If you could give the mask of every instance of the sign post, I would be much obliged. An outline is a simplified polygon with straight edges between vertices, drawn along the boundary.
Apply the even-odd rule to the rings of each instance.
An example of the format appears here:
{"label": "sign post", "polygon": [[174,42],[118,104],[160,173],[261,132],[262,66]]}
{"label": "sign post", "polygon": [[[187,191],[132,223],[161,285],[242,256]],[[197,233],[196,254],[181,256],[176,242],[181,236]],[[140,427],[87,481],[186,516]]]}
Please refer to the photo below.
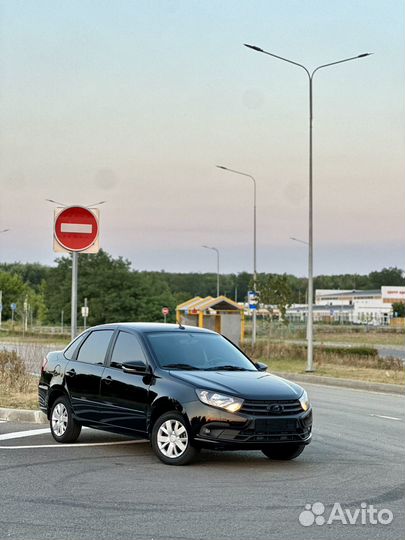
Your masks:
{"label": "sign post", "polygon": [[12,329],[14,329],[14,315],[17,308],[17,304],[15,303],[11,303],[10,306],[12,314]]}
{"label": "sign post", "polygon": [[170,311],[168,307],[164,307],[162,308],[162,312],[164,319],[164,323],[168,322],[167,321],[167,316],[169,315]]}
{"label": "sign post", "polygon": [[2,292],[0,289],[0,328],[2,324],[2,311],[3,307],[2,302]]}
{"label": "sign post", "polygon": [[72,253],[72,279],[71,302],[71,338],[74,339],[77,334],[77,314],[78,304],[77,299],[78,277],[78,257],[79,253],[97,253],[99,249],[99,214],[98,210],[80,206],[71,206],[69,207],[56,209],[54,220],[54,251],[68,253]]}
{"label": "sign post", "polygon": [[84,330],[88,329],[87,328],[87,318],[89,314],[89,310],[87,302],[87,298],[85,298],[84,301],[84,306],[82,306],[81,310],[81,314],[84,320]]}

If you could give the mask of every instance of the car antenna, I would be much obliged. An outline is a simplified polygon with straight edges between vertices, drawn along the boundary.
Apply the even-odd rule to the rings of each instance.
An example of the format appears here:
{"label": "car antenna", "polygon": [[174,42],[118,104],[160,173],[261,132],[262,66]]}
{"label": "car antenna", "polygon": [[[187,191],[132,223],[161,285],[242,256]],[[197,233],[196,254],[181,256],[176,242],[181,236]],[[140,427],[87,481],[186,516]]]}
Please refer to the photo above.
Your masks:
{"label": "car antenna", "polygon": [[179,329],[183,329],[184,330],[185,328],[181,323],[180,321],[176,319],[176,323],[179,325]]}

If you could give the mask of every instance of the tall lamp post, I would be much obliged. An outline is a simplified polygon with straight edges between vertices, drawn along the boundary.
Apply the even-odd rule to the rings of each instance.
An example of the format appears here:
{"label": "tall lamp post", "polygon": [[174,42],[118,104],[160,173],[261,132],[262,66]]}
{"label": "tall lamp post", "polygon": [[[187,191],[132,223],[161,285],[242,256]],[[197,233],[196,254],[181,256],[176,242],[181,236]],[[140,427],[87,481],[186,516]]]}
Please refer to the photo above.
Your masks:
{"label": "tall lamp post", "polygon": [[[0,327],[2,324],[2,308],[3,310],[2,301],[2,292],[0,289]],[[11,229],[5,228],[7,229],[0,230],[0,234],[8,232]]]}
{"label": "tall lamp post", "polygon": [[308,246],[308,308],[307,331],[307,363],[306,372],[314,372],[313,357],[313,144],[312,135],[313,113],[313,78],[315,73],[321,69],[353,60],[360,59],[368,56],[373,53],[366,53],[321,65],[311,71],[306,67],[299,63],[280,56],[262,49],[254,45],[244,44],[247,47],[253,50],[270,56],[302,68],[306,73],[308,77],[309,87],[309,223]]}
{"label": "tall lamp post", "polygon": [[220,270],[219,259],[219,250],[215,247],[204,245],[202,245],[203,248],[212,250],[216,252],[217,258],[217,297],[219,297],[219,274]]}
{"label": "tall lamp post", "polygon": [[[257,273],[256,256],[257,252],[256,243],[257,232],[256,219],[256,179],[250,174],[219,165],[217,165],[217,168],[246,177],[251,179],[253,183],[254,192],[253,219],[253,286],[255,293],[257,288]],[[252,348],[254,347],[256,342],[257,324],[257,309],[253,309],[252,320]]]}

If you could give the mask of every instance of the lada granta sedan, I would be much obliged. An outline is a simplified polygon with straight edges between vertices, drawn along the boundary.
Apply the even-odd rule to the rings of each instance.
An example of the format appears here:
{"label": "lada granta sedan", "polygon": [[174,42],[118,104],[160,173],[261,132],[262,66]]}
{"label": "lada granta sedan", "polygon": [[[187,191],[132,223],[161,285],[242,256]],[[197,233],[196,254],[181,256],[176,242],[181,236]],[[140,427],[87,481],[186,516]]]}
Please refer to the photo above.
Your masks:
{"label": "lada granta sedan", "polygon": [[179,465],[190,463],[201,448],[221,450],[261,450],[269,459],[288,460],[298,457],[311,440],[312,426],[312,409],[306,391],[298,385],[266,372],[267,365],[254,362],[226,338],[209,330],[178,325],[147,323],[117,323],[90,328],[75,339],[62,351],[49,352],[43,363],[39,385],[39,407],[47,414],[54,439],[61,443],[73,443],[79,436],[82,426],[148,438],[157,457],[166,464]]}

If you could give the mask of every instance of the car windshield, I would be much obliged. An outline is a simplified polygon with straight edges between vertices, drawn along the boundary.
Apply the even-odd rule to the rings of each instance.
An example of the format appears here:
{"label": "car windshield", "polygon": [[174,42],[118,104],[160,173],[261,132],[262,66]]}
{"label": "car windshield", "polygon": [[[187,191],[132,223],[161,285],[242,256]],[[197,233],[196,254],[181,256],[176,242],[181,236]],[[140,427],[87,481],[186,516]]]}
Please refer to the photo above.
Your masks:
{"label": "car windshield", "polygon": [[239,350],[223,337],[217,334],[181,331],[183,332],[159,332],[147,334],[147,338],[160,366],[165,369],[194,370],[213,370],[236,371],[257,371],[254,365]]}

